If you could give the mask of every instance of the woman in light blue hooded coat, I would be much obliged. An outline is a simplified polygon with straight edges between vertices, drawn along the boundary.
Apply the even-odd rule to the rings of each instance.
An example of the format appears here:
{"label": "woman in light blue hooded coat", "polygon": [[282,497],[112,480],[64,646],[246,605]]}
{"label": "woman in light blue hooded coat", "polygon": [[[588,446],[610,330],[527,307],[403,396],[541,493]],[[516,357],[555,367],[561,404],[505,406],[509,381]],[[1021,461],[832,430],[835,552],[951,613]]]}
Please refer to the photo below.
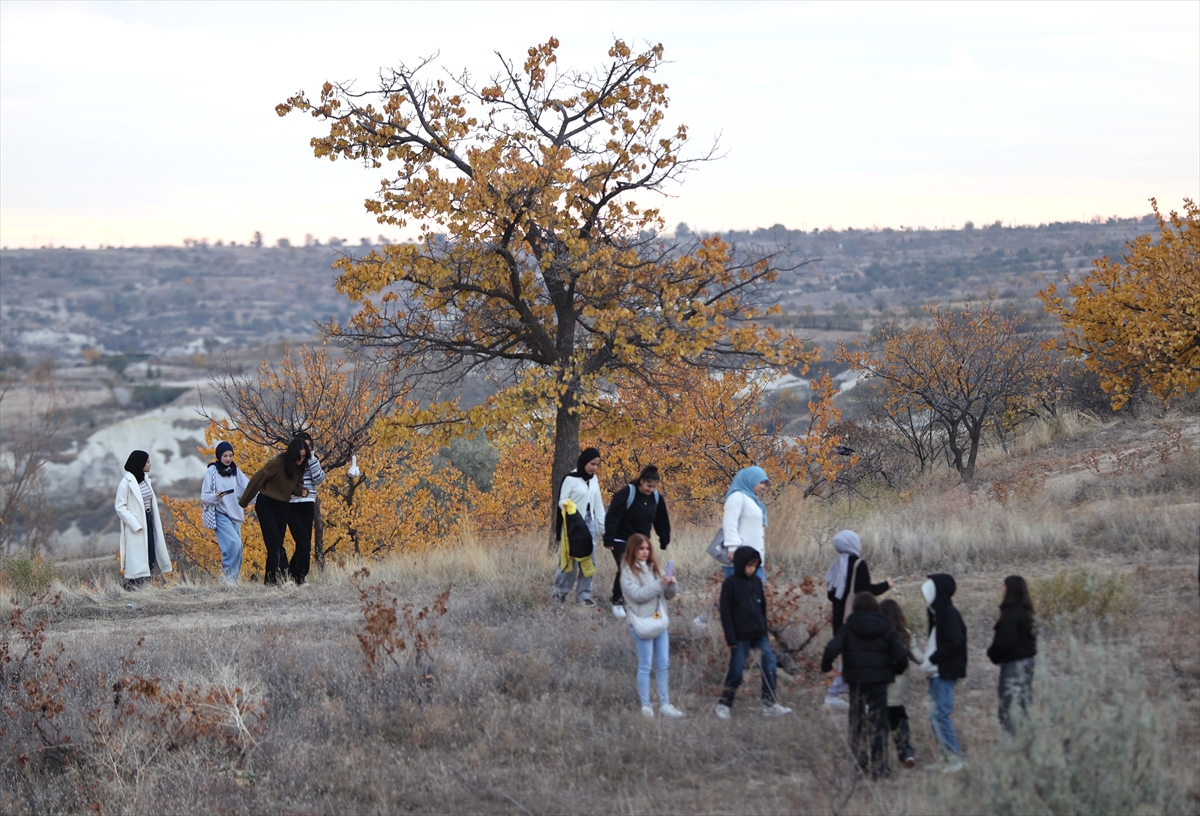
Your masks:
{"label": "woman in light blue hooded coat", "polygon": [[[751,466],[741,470],[736,474],[726,495],[723,517],[724,546],[728,549],[731,563],[733,554],[739,546],[749,546],[758,551],[760,558],[760,566],[757,574],[761,581],[766,579],[761,565],[765,563],[765,529],[768,525],[767,510],[760,497],[762,492],[770,483],[764,468]],[[733,574],[733,567],[724,567],[726,578]]]}

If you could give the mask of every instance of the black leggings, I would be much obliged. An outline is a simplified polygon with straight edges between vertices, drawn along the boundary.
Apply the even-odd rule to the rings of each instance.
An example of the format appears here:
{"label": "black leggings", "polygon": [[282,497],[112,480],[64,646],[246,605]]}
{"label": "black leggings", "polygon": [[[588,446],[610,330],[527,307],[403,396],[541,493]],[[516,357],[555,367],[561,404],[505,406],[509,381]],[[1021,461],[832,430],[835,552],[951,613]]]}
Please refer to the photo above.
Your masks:
{"label": "black leggings", "polygon": [[286,578],[288,560],[284,544],[289,512],[289,503],[276,500],[260,493],[255,500],[255,507],[266,550],[266,561],[264,575],[264,584],[278,584],[280,577]]}
{"label": "black leggings", "polygon": [[311,554],[311,543],[315,513],[315,502],[311,501],[289,502],[287,524],[295,545],[295,549],[288,568],[292,578],[297,585],[303,584],[310,568]]}

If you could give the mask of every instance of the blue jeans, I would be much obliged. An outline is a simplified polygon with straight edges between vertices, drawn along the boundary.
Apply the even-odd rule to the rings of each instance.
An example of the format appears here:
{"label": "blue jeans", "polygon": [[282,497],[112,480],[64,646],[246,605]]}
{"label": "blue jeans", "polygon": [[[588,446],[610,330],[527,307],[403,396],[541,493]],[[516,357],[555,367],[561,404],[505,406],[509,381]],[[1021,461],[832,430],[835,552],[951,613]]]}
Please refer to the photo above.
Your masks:
{"label": "blue jeans", "polygon": [[765,706],[776,703],[776,661],[768,636],[756,641],[748,640],[739,640],[736,646],[732,648],[730,663],[719,702],[727,706],[732,706],[737,689],[742,683],[745,664],[752,648],[761,649],[762,689],[762,701]]}
{"label": "blue jeans", "polygon": [[954,703],[956,680],[946,680],[936,676],[929,678],[929,701],[931,726],[944,754],[948,753],[961,757],[963,753],[950,717]]}
{"label": "blue jeans", "polygon": [[669,654],[669,631],[665,631],[652,640],[645,640],[638,637],[631,626],[630,631],[636,646],[638,657],[637,686],[642,707],[651,706],[650,695],[650,677],[652,660],[655,666],[656,689],[660,706],[669,704],[668,672]]}
{"label": "blue jeans", "polygon": [[[724,566],[722,567],[725,579],[731,577],[734,573],[734,568],[731,566]],[[756,572],[758,578],[765,583],[765,574],[761,564]]]}
{"label": "blue jeans", "polygon": [[222,567],[224,580],[228,583],[234,583],[239,579],[243,558],[243,544],[241,534],[241,525],[237,523],[221,512],[216,512],[217,523],[216,534],[222,557]]}

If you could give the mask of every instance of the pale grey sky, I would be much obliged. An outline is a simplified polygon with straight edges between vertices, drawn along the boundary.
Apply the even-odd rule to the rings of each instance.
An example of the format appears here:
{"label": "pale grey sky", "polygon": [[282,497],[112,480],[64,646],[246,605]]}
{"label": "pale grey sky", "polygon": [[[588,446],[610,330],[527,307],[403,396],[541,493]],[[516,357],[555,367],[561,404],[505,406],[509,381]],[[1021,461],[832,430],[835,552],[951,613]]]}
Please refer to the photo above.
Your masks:
{"label": "pale grey sky", "polygon": [[663,42],[669,61],[659,76],[670,85],[673,121],[687,123],[698,147],[718,134],[727,158],[698,170],[659,204],[670,225],[684,220],[695,228],[936,226],[995,221],[1026,223],[1145,213],[1152,195],[1168,210],[1200,191],[1200,3],[415,3],[34,3],[0,2],[0,245],[179,244],[185,237],[244,242],[258,229],[268,240],[389,235],[364,213],[361,201],[376,188],[381,172],[314,159],[306,143],[319,127],[307,117],[277,118],[273,106],[300,88],[314,93],[326,78],[370,83],[380,69],[440,52],[440,64],[484,76],[495,70],[495,51],[516,56],[552,35],[559,38],[564,65],[599,65],[615,34],[632,43]]}

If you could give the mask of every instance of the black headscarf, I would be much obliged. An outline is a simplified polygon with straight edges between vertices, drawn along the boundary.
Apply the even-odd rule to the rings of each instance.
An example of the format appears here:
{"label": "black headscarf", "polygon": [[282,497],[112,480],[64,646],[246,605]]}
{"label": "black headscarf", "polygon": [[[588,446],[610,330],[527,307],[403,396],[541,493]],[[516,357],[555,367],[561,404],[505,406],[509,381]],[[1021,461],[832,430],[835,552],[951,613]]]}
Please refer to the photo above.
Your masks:
{"label": "black headscarf", "polygon": [[134,475],[138,483],[144,482],[145,473],[144,468],[149,459],[149,454],[141,450],[135,450],[129,456],[124,466],[124,470]]}
{"label": "black headscarf", "polygon": [[237,472],[237,467],[235,462],[231,462],[229,466],[225,466],[221,461],[221,457],[225,451],[234,452],[233,446],[228,441],[221,441],[217,446],[215,452],[215,458],[211,465],[216,468],[218,474],[223,477],[233,477]]}
{"label": "black headscarf", "polygon": [[569,475],[579,478],[586,482],[590,481],[593,475],[588,473],[585,468],[588,463],[601,457],[600,451],[596,448],[590,447],[582,451],[577,461],[576,470]]}

